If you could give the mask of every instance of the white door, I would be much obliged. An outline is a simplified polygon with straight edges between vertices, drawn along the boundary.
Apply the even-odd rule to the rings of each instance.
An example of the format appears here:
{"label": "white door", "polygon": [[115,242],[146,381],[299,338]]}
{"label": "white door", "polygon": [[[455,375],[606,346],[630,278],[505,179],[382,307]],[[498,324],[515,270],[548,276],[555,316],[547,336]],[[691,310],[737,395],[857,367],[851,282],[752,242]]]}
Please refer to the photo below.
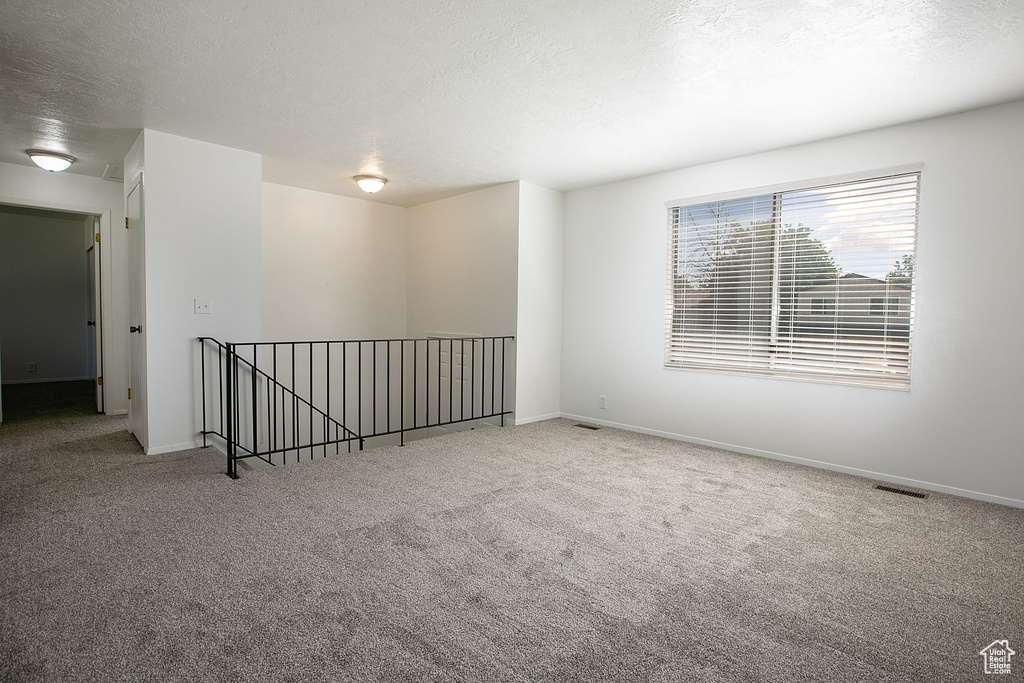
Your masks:
{"label": "white door", "polygon": [[89,343],[90,365],[93,371],[92,376],[95,382],[97,412],[104,413],[102,377],[103,371],[103,364],[101,322],[101,286],[100,282],[101,258],[99,245],[100,223],[99,217],[93,217],[93,230],[94,236],[93,243],[87,252],[87,265],[89,293],[88,297]]}
{"label": "white door", "polygon": [[142,183],[141,179],[128,196],[126,217],[127,241],[127,262],[126,267],[128,298],[130,371],[129,382],[129,430],[144,448],[148,449],[148,424],[146,382],[145,272],[144,249],[145,237],[143,211]]}

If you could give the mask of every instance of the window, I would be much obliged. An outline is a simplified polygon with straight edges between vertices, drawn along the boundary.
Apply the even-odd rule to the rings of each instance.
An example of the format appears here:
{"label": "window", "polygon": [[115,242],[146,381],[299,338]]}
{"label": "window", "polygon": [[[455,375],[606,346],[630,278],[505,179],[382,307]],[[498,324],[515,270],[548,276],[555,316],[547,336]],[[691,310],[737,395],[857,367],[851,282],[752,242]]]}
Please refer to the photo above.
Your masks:
{"label": "window", "polygon": [[881,297],[872,297],[870,300],[870,315],[897,314],[899,310],[899,297],[893,297],[885,298]]}
{"label": "window", "polygon": [[816,315],[823,315],[834,316],[836,311],[836,298],[811,298],[811,314]]}
{"label": "window", "polygon": [[886,388],[909,388],[919,172],[905,172],[871,178],[669,206],[670,228],[668,293],[666,319],[666,367],[769,376]]}

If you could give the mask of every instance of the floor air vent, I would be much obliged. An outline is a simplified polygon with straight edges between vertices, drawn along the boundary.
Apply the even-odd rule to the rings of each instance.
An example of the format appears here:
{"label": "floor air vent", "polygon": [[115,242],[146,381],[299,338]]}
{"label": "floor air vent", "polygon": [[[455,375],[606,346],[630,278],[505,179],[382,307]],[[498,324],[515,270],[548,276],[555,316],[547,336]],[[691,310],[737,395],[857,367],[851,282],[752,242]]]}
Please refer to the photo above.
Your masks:
{"label": "floor air vent", "polygon": [[598,426],[580,423],[579,423],[574,426],[581,428],[591,430],[597,430],[601,428]]}
{"label": "floor air vent", "polygon": [[895,493],[920,499],[928,499],[929,494],[893,486],[879,484],[872,487],[875,489]]}

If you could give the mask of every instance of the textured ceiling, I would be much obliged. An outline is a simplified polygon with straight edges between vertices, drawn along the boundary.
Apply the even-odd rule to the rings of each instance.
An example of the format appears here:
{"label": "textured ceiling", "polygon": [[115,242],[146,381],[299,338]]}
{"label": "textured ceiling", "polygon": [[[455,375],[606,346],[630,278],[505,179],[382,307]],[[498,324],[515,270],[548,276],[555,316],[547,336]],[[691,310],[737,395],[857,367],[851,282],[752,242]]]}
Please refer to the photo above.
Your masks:
{"label": "textured ceiling", "polygon": [[381,172],[391,181],[375,200],[406,205],[518,178],[566,190],[1024,97],[1024,3],[1019,0],[774,0],[670,2],[666,0],[479,0],[475,2],[384,0],[369,3],[254,0],[36,0],[0,4],[0,161],[29,164],[22,150],[35,146],[58,148],[80,157],[72,172],[100,176],[107,162],[121,160],[142,127],[263,153],[265,180],[362,197],[349,178],[360,172]]}

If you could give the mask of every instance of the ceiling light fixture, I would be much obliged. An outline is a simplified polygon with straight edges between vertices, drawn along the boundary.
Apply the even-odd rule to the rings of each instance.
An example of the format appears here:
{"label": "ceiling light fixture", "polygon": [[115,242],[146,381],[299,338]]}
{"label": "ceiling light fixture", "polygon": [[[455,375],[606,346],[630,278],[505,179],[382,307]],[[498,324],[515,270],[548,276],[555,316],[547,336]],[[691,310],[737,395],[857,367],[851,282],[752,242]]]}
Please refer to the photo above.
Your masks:
{"label": "ceiling light fixture", "polygon": [[36,165],[48,171],[55,172],[63,171],[70,167],[76,160],[76,157],[61,153],[35,149],[30,149],[25,151]]}
{"label": "ceiling light fixture", "polygon": [[387,179],[379,176],[371,175],[358,175],[353,177],[359,187],[365,192],[369,194],[375,193],[382,189],[387,182]]}

